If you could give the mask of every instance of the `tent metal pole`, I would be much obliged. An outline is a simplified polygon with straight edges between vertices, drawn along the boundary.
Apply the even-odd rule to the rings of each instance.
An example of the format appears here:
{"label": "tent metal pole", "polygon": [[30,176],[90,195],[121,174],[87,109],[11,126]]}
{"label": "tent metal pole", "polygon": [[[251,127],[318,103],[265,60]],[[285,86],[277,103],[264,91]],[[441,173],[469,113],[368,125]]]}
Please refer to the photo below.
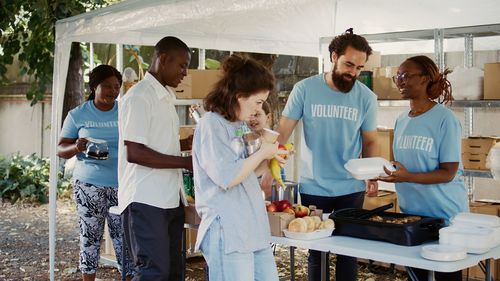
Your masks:
{"label": "tent metal pole", "polygon": [[205,63],[206,54],[205,49],[199,49],[199,54],[198,56],[199,60],[198,65],[198,69],[200,69],[204,70],[206,66]]}
{"label": "tent metal pole", "polygon": [[123,44],[116,44],[116,69],[121,73],[123,73]]}
{"label": "tent metal pole", "polygon": [[94,69],[95,65],[94,56],[94,47],[93,42],[90,42],[89,45],[90,45],[89,48],[89,53],[90,51],[89,57],[90,71]]}

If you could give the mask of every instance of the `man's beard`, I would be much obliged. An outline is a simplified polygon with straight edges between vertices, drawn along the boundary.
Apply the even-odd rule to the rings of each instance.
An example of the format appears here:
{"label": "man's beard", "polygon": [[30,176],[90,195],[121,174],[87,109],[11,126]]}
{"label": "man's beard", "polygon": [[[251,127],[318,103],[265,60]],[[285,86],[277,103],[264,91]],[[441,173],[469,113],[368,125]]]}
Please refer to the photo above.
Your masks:
{"label": "man's beard", "polygon": [[[348,74],[337,74],[337,65],[335,65],[333,70],[332,73],[332,80],[335,87],[340,91],[344,93],[346,93],[350,92],[354,85],[356,81],[356,77],[354,75],[354,77]],[[352,78],[352,80],[346,80],[347,76]]]}

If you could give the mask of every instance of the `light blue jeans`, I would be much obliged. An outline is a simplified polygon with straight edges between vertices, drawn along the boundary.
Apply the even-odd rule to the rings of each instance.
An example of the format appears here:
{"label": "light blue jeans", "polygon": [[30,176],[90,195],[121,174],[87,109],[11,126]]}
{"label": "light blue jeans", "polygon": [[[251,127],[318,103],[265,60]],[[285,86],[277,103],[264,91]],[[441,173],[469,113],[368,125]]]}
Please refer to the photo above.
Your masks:
{"label": "light blue jeans", "polygon": [[218,217],[213,222],[206,233],[200,246],[209,269],[209,280],[226,281],[279,281],[275,260],[270,246],[265,249],[249,253],[241,253],[235,252],[227,254],[224,253],[224,239],[221,225]]}

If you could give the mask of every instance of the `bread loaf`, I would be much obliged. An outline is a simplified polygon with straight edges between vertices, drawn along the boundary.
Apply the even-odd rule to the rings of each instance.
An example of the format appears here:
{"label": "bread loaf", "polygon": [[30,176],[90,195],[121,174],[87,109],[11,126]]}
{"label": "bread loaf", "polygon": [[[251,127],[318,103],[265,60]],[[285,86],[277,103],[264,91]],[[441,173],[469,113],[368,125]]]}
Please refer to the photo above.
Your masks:
{"label": "bread loaf", "polygon": [[315,224],[315,229],[319,229],[319,227],[321,223],[322,222],[320,217],[316,216],[312,216],[310,217],[314,220]]}
{"label": "bread loaf", "polygon": [[288,230],[294,232],[307,232],[307,230],[308,226],[306,221],[304,219],[300,218],[296,218],[291,221],[288,226]]}
{"label": "bread loaf", "polygon": [[315,221],[312,217],[308,216],[306,216],[302,218],[306,221],[307,225],[307,232],[311,232],[315,230]]}
{"label": "bread loaf", "polygon": [[331,219],[327,219],[323,221],[322,221],[319,227],[319,229],[333,229],[334,227],[334,221]]}

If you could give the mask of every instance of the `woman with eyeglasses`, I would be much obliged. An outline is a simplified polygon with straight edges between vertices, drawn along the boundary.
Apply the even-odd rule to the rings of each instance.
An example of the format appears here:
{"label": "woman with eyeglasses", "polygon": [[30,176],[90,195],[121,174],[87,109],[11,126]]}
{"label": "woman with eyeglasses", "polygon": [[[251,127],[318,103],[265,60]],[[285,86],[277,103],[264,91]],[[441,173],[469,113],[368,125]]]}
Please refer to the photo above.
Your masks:
{"label": "woman with eyeglasses", "polygon": [[[396,121],[394,132],[394,142],[393,146],[396,171],[392,172],[386,170],[387,176],[378,177],[382,181],[395,183],[400,208],[402,212],[410,214],[444,218],[447,223],[456,213],[468,211],[468,202],[467,191],[461,178],[463,171],[461,160],[461,126],[459,121],[451,110],[441,104],[452,101],[452,88],[446,76],[451,72],[447,69],[441,73],[435,63],[429,58],[425,56],[414,56],[403,62],[393,79],[399,89],[403,99],[410,99],[410,108],[401,114]],[[460,271],[448,273],[436,272],[436,280],[462,280]],[[417,276],[419,280],[427,280],[427,271],[419,269],[412,269]]]}

